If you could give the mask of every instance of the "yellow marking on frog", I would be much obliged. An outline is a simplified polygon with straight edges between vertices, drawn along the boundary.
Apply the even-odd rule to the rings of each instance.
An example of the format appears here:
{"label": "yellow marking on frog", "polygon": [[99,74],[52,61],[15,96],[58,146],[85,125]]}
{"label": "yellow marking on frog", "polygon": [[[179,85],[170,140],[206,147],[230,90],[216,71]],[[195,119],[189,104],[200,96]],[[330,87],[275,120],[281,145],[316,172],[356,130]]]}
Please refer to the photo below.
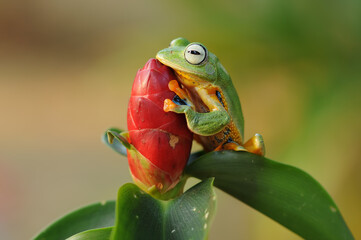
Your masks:
{"label": "yellow marking on frog", "polygon": [[178,78],[181,82],[181,83],[187,87],[194,87],[201,86],[205,87],[208,85],[210,86],[211,84],[207,81],[206,81],[199,77],[195,75],[188,73],[180,71],[175,70],[175,72]]}
{"label": "yellow marking on frog", "polygon": [[222,107],[218,100],[216,95],[216,91],[214,87],[204,88],[203,86],[201,87],[195,87],[195,89],[199,96],[203,102],[209,109],[209,111],[218,111],[220,107]]}

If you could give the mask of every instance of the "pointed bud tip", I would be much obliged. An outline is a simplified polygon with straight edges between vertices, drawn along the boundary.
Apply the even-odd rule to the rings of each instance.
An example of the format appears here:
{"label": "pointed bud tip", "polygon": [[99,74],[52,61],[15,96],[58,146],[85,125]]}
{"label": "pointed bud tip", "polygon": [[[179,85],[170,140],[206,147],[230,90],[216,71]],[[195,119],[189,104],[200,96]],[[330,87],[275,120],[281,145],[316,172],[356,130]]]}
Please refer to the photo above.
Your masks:
{"label": "pointed bud tip", "polygon": [[155,69],[159,69],[165,66],[157,60],[158,59],[152,58],[150,59],[149,59],[145,65],[142,69],[142,70]]}

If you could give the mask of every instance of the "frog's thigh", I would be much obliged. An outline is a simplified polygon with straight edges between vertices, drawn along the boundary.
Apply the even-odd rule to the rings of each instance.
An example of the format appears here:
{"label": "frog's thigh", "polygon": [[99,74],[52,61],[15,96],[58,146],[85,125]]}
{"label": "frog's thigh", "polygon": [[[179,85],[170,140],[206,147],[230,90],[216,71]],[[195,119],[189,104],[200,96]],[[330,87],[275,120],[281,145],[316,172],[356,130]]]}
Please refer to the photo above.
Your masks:
{"label": "frog's thigh", "polygon": [[244,147],[239,144],[235,142],[230,138],[229,137],[228,141],[220,145],[216,148],[213,150],[216,151],[226,150],[243,151],[247,151]]}
{"label": "frog's thigh", "polygon": [[265,148],[263,138],[260,134],[256,134],[243,145],[247,151],[263,156],[265,155]]}
{"label": "frog's thigh", "polygon": [[220,150],[227,150],[242,151],[248,151],[245,148],[237,143],[233,142],[229,142],[224,144],[220,147],[223,148]]}

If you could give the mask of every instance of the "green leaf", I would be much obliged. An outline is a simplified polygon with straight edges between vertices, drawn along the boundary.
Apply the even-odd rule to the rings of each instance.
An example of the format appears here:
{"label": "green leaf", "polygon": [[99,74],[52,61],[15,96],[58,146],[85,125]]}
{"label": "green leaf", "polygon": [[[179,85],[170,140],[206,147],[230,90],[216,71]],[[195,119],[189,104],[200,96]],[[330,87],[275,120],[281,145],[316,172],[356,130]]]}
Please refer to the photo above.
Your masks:
{"label": "green leaf", "polygon": [[82,232],[75,235],[71,237],[66,239],[67,240],[109,240],[113,227],[107,227],[109,228],[94,229]]}
{"label": "green leaf", "polygon": [[187,165],[189,165],[193,163],[195,161],[200,157],[206,153],[205,151],[201,150],[202,151],[195,152],[191,154],[187,162]]}
{"label": "green leaf", "polygon": [[158,200],[153,198],[144,192],[135,185],[130,183],[124,185],[119,189],[116,210],[116,222],[111,239],[116,240],[120,239],[125,240],[135,240],[139,239],[158,240],[187,240],[192,239],[196,240],[205,239],[207,236],[211,221],[215,211],[216,199],[213,187],[213,178],[204,181],[196,185],[177,198],[167,201]]}
{"label": "green leaf", "polygon": [[215,177],[214,185],[233,196],[266,215],[298,234],[305,239],[326,240],[354,239],[352,235],[333,200],[319,183],[308,174],[297,168],[276,162],[248,152],[223,151],[208,153],[202,156],[187,167],[186,173],[192,176],[202,179],[211,177]]}
{"label": "green leaf", "polygon": [[116,128],[110,128],[103,134],[102,138],[102,142],[105,143],[105,144],[116,152],[124,156],[127,156],[127,148],[124,146],[128,144],[127,143],[124,145],[123,139],[117,137],[121,135],[120,134],[124,133],[124,131]]}
{"label": "green leaf", "polygon": [[96,228],[100,228],[109,227],[114,225],[115,213],[115,201],[108,201],[106,202],[98,203],[87,206],[74,211],[70,213],[59,219],[52,224],[46,228],[38,235],[33,240],[63,240],[78,233],[88,230]]}

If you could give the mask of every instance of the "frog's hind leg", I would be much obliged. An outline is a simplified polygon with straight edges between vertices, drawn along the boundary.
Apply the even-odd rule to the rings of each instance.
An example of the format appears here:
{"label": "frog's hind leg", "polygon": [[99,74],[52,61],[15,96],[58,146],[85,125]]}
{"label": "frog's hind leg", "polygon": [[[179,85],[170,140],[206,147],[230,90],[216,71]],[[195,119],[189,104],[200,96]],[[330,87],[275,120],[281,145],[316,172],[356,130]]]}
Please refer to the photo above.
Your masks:
{"label": "frog's hind leg", "polygon": [[265,148],[263,138],[260,134],[257,133],[243,145],[246,150],[252,153],[257,154],[263,156],[265,155]]}
{"label": "frog's hind leg", "polygon": [[237,143],[232,140],[232,138],[229,138],[226,142],[218,146],[214,151],[228,150],[241,151],[246,151],[248,150],[244,148],[244,147]]}
{"label": "frog's hind leg", "polygon": [[246,151],[263,156],[264,156],[265,152],[265,148],[263,138],[260,134],[255,134],[252,138],[247,141],[243,146],[235,142],[230,138],[224,143],[218,146],[214,151],[228,150],[241,151]]}
{"label": "frog's hind leg", "polygon": [[255,134],[252,138],[247,141],[243,146],[235,142],[230,138],[224,143],[218,146],[214,151],[228,150],[241,151],[246,151],[263,156],[264,156],[265,152],[265,148],[263,139],[261,135],[259,134]]}

